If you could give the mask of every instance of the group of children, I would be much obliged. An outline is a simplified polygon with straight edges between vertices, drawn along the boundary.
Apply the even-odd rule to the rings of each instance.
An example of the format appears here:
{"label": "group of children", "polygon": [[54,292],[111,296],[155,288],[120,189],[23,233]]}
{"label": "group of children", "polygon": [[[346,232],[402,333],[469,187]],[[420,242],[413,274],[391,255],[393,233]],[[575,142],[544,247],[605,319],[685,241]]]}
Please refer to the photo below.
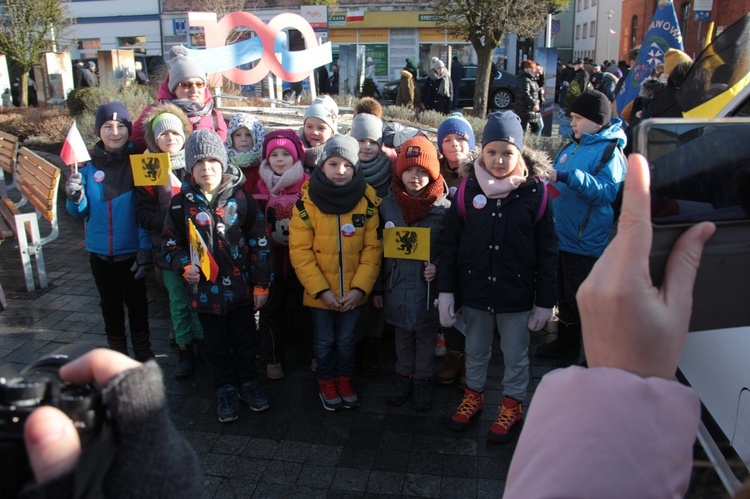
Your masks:
{"label": "group of children", "polygon": [[[528,329],[540,329],[551,316],[556,297],[557,238],[543,177],[550,164],[524,148],[520,119],[509,110],[490,114],[477,152],[472,128],[460,115],[447,118],[438,130],[438,148],[420,133],[399,145],[398,152],[383,145],[383,121],[369,111],[356,114],[349,136],[337,133],[337,104],[325,96],[308,107],[300,133],[287,128],[266,133],[254,117],[239,112],[230,118],[226,143],[212,130],[193,130],[181,110],[167,103],[153,107],[142,123],[149,151],[170,154],[173,182],[168,186],[134,187],[128,158],[132,151],[129,114],[120,102],[100,106],[95,124],[100,138],[89,163],[67,181],[68,212],[87,221],[86,239],[111,348],[127,353],[123,304],[127,306],[136,359],[151,359],[143,272],[154,262],[162,271],[180,355],[176,376],[189,376],[195,368],[195,344],[212,371],[220,422],[237,420],[239,400],[255,411],[267,410],[270,403],[259,387],[256,354],[262,354],[269,379],[283,378],[285,344],[292,333],[312,326],[312,352],[322,406],[331,411],[360,405],[352,380],[361,314],[368,314],[367,326],[381,328],[384,322],[395,326],[397,380],[387,403],[400,406],[412,396],[416,410],[430,410],[436,338],[440,325],[453,326],[460,315],[465,325],[466,387],[462,403],[451,418],[451,428],[462,431],[481,409],[495,326],[500,333],[505,364],[504,397],[488,439],[505,443],[519,430],[523,416],[521,407],[529,380]],[[392,227],[429,229],[430,261],[383,258],[382,231]],[[210,254],[210,271],[200,261],[201,248]],[[255,312],[260,311],[257,335]]]}

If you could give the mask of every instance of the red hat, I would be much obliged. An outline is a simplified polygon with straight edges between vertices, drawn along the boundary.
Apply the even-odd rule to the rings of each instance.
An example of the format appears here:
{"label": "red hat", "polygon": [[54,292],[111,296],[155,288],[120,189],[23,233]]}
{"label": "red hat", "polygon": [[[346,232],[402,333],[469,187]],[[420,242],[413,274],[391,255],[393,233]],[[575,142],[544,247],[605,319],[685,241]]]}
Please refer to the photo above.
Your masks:
{"label": "red hat", "polygon": [[436,148],[430,140],[423,136],[416,136],[405,141],[401,146],[400,154],[395,165],[399,179],[405,170],[415,166],[423,168],[427,171],[431,181],[437,180],[440,174],[440,167]]}

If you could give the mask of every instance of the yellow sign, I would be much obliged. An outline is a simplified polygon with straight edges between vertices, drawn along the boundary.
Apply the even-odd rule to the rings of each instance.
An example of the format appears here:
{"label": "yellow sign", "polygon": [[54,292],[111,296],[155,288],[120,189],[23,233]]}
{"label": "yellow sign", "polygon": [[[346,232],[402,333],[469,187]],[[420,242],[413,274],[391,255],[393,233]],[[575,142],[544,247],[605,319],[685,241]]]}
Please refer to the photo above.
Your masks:
{"label": "yellow sign", "polygon": [[443,28],[419,28],[419,40],[422,42],[446,42],[446,30]]}
{"label": "yellow sign", "polygon": [[329,41],[333,43],[357,43],[357,29],[329,29]]}
{"label": "yellow sign", "polygon": [[425,261],[426,262],[430,261],[430,229],[422,227],[392,227],[383,229],[384,256],[388,258],[408,259]]}
{"label": "yellow sign", "polygon": [[131,165],[134,181],[134,185],[138,186],[155,185],[170,185],[171,162],[169,153],[149,153],[147,154],[135,154],[130,156]]}
{"label": "yellow sign", "polygon": [[389,29],[359,29],[359,42],[368,42],[387,43],[389,39]]}

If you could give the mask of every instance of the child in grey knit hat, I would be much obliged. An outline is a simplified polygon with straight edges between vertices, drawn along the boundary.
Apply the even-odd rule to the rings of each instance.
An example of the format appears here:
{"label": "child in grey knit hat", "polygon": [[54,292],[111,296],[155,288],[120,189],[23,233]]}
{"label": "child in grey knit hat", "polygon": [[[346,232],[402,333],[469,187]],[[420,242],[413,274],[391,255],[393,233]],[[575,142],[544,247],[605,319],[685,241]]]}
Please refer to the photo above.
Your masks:
{"label": "child in grey knit hat", "polygon": [[[217,133],[211,130],[199,130],[191,133],[186,146],[186,162],[194,181],[183,183],[180,192],[172,198],[162,233],[162,249],[173,271],[186,282],[190,308],[197,313],[204,333],[203,354],[211,369],[216,396],[219,422],[230,422],[238,419],[239,401],[243,401],[255,412],[270,408],[268,398],[260,391],[256,362],[257,336],[254,330],[249,335],[247,327],[255,324],[254,313],[267,302],[273,271],[273,255],[268,244],[265,220],[260,214],[255,200],[241,188],[244,177],[237,167],[227,163],[227,155],[223,142]],[[210,244],[218,240],[222,244]]]}
{"label": "child in grey knit hat", "polygon": [[362,113],[354,117],[350,134],[354,138],[359,142],[359,156],[360,166],[367,182],[376,189],[377,194],[381,199],[385,197],[389,191],[390,182],[392,177],[392,172],[395,168],[396,154],[394,150],[389,148],[383,148],[382,144],[383,130],[383,124],[381,119],[371,114]]}
{"label": "child in grey knit hat", "polygon": [[359,144],[350,136],[336,135],[325,144],[320,161],[302,188],[301,204],[296,203],[290,225],[289,247],[291,262],[302,285],[305,289],[304,304],[310,307],[314,330],[313,347],[317,365],[319,396],[325,409],[331,411],[343,408],[353,409],[359,405],[359,398],[352,385],[354,362],[355,327],[363,305],[372,289],[380,270],[382,247],[377,235],[378,222],[377,207],[379,201],[373,188],[367,184],[358,164]]}

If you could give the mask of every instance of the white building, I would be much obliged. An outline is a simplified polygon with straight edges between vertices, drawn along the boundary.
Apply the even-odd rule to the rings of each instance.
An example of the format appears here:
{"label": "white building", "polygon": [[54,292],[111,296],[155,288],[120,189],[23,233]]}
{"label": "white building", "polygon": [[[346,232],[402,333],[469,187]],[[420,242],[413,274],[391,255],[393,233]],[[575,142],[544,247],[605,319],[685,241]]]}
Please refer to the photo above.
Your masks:
{"label": "white building", "polygon": [[576,0],[573,52],[573,58],[583,58],[587,57],[599,63],[608,60],[617,59],[620,36],[619,30],[622,8],[622,0]]}

